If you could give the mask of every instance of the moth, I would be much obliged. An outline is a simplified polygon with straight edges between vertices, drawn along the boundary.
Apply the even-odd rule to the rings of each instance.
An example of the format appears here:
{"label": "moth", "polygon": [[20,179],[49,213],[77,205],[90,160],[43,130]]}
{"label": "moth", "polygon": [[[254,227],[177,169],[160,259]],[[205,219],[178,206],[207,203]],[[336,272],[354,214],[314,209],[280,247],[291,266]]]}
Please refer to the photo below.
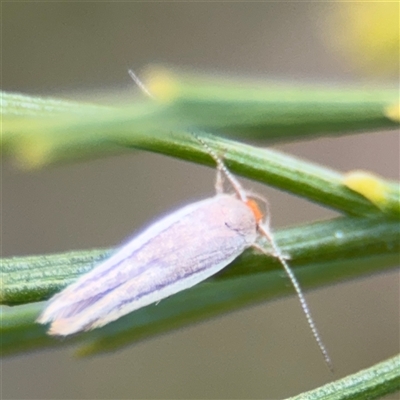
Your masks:
{"label": "moth", "polygon": [[[227,168],[219,156],[201,138],[197,138],[217,164],[216,196],[190,204],[170,214],[156,222],[126,244],[112,256],[81,277],[75,282],[50,299],[48,304],[37,321],[42,324],[50,324],[49,335],[65,336],[101,327],[129,313],[196,285],[223,269],[247,249],[251,247],[271,256],[260,243],[261,238],[267,239],[273,248],[273,256],[278,258],[291,281],[298,296],[309,325],[327,364],[331,365],[329,356],[321,340],[298,282],[274,239],[269,227],[269,217],[268,212],[264,215],[261,202],[268,211],[268,202],[261,196],[247,192],[236,178]],[[225,193],[224,188],[224,178],[231,186],[234,193]]]}

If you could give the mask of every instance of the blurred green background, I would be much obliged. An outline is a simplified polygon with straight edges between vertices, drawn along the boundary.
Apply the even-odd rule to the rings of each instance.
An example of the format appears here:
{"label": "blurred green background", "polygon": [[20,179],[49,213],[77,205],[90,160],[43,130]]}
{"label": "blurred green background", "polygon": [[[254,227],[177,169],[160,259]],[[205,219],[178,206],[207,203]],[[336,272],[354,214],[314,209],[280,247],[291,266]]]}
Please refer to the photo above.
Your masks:
{"label": "blurred green background", "polygon": [[[329,45],[335,29],[343,31],[335,5],[306,2],[280,3],[173,3],[95,2],[91,3],[3,2],[2,8],[2,88],[9,91],[74,99],[85,97],[95,101],[109,92],[137,95],[137,90],[126,73],[129,67],[138,72],[147,64],[160,62],[205,72],[260,78],[323,83],[385,82],[383,76],[365,75],[366,69],[348,62],[345,51]],[[332,379],[312,338],[297,299],[293,298],[255,307],[141,343],[116,353],[89,359],[74,359],[72,348],[2,359],[2,399],[223,398],[281,398],[314,388]],[[9,161],[2,164],[2,256],[37,254],[115,245],[160,215],[189,202],[212,195],[215,171],[153,154],[135,153],[28,173],[19,170]],[[399,352],[399,273],[389,273],[308,293],[307,298],[324,341],[329,350],[336,369],[336,378],[369,366]],[[377,132],[346,137],[321,139],[293,144],[280,145],[279,149],[343,171],[364,168],[393,179],[399,179],[398,132]],[[274,228],[333,216],[332,212],[252,182],[246,182],[246,186],[270,198]],[[392,3],[392,15],[398,14],[399,4]],[[367,7],[368,3],[359,3],[360,13]]]}

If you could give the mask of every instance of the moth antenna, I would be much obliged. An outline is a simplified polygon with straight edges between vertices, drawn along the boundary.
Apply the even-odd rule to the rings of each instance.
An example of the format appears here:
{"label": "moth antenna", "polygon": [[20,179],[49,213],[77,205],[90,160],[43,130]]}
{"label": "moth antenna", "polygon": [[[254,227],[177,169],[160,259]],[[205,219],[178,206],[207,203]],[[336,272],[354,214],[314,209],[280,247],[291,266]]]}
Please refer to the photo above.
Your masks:
{"label": "moth antenna", "polygon": [[145,85],[140,79],[134,72],[134,71],[130,69],[129,68],[128,73],[134,82],[145,95],[153,99],[155,99],[155,96],[149,91]]}
{"label": "moth antenna", "polygon": [[[222,160],[212,148],[199,136],[193,132],[190,133],[197,139],[207,152],[213,159],[216,162],[218,170],[222,172],[230,183],[240,199],[245,202],[247,201],[247,197],[246,192],[243,188],[240,183],[232,173],[227,168]],[[219,179],[217,177],[217,185]],[[218,187],[217,190],[218,193]]]}
{"label": "moth antenna", "polygon": [[224,192],[223,172],[221,170],[217,165],[217,171],[215,183],[215,189],[217,194],[223,194]]}
{"label": "moth antenna", "polygon": [[[267,239],[270,243],[273,249],[275,257],[279,260],[291,282],[295,290],[306,318],[309,326],[314,337],[322,354],[326,364],[332,373],[334,371],[332,362],[327,350],[322,341],[318,331],[315,323],[312,317],[311,312],[309,308],[298,281],[290,267],[286,261],[285,257],[276,243],[274,238],[268,227],[260,224],[259,229],[261,232]],[[260,249],[265,253],[266,253],[264,249]]]}

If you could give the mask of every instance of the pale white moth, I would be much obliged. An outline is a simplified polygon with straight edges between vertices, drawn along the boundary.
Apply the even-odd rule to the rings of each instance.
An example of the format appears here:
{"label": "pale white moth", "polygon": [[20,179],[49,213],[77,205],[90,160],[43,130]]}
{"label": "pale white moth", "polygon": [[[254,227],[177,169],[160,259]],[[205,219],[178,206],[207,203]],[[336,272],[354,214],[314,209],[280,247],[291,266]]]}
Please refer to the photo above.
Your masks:
{"label": "pale white moth", "polygon": [[[195,136],[201,143],[217,164],[216,196],[186,206],[163,218],[123,246],[120,250],[52,298],[37,321],[43,324],[50,323],[49,334],[64,336],[101,327],[129,313],[196,285],[223,269],[247,249],[252,247],[266,254],[271,255],[261,244],[260,239],[265,238],[270,242],[274,256],[278,258],[291,281],[297,294],[309,325],[327,364],[331,369],[331,361],[319,335],[309,309],[298,282],[282,253],[276,243],[269,227],[268,202],[260,196],[245,191],[237,179],[227,168],[219,156],[199,137]],[[223,179],[227,179],[235,192],[231,194],[225,193]],[[259,205],[263,203],[267,211],[265,218]]]}

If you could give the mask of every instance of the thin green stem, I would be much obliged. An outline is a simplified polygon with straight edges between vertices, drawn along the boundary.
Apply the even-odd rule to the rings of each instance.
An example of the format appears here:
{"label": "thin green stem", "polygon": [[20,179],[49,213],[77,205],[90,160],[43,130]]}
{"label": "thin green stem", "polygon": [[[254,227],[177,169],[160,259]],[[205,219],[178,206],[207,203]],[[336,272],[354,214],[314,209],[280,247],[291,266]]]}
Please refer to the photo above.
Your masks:
{"label": "thin green stem", "polygon": [[362,370],[356,373],[308,392],[303,393],[297,396],[292,397],[286,400],[371,400],[379,398],[392,393],[400,391],[400,354],[394,357],[377,364],[367,369]]}
{"label": "thin green stem", "polygon": [[[376,257],[391,257],[396,260],[400,247],[400,227],[397,221],[363,218],[339,218],[335,220],[314,223],[282,230],[275,234],[280,247],[284,253],[290,254],[292,268],[297,268],[317,261],[321,263],[341,262],[344,263],[351,259],[371,257],[374,261],[375,269],[369,270],[366,266],[363,272],[354,267],[347,272],[347,277],[355,276],[368,270],[377,272],[386,267],[381,265]],[[59,254],[8,258],[2,259],[1,268],[2,283],[1,298],[1,303],[10,305],[45,300],[72,282],[79,276],[89,271],[97,264],[111,254],[113,250],[89,250],[63,253]],[[247,251],[216,279],[225,279],[236,276],[243,276],[267,271],[271,268],[280,269],[279,263],[273,258],[268,258],[254,251]],[[336,268],[341,269],[340,264]]]}

